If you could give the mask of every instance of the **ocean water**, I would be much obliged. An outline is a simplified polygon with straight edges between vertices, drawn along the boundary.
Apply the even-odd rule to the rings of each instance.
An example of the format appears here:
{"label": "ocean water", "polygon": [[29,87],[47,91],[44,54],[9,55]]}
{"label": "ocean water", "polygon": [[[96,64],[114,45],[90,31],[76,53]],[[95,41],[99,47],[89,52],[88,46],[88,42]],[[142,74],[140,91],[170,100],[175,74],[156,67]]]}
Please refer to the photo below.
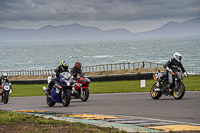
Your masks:
{"label": "ocean water", "polygon": [[126,39],[112,40],[81,40],[67,41],[41,42],[37,41],[33,42],[0,42],[0,71],[25,70],[33,70],[54,69],[58,66],[61,60],[67,60],[69,63],[69,67],[73,67],[73,66],[76,61],[80,61],[84,67],[85,66],[103,64],[121,63],[136,62],[141,62],[143,61],[163,64],[167,62],[173,56],[174,52],[180,52],[183,56],[182,62],[184,66],[200,66],[200,36],[192,36],[190,37],[176,37],[154,38],[131,39],[125,40]]}

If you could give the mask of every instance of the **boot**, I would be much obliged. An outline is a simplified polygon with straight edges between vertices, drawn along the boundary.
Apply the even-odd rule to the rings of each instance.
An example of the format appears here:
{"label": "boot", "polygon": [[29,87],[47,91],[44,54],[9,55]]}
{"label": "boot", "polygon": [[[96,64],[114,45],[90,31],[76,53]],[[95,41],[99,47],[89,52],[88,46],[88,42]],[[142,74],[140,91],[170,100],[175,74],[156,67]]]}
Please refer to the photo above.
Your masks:
{"label": "boot", "polygon": [[49,86],[47,89],[44,85],[43,87],[44,93],[47,95],[49,95],[50,90]]}
{"label": "boot", "polygon": [[161,91],[159,87],[160,85],[159,81],[157,81],[156,86],[157,87],[153,90],[156,91]]}
{"label": "boot", "polygon": [[74,93],[78,94],[78,91],[76,91],[74,85],[72,88],[72,93]]}
{"label": "boot", "polygon": [[168,84],[167,85],[167,89],[170,93],[172,91],[171,87],[171,83],[170,83]]}

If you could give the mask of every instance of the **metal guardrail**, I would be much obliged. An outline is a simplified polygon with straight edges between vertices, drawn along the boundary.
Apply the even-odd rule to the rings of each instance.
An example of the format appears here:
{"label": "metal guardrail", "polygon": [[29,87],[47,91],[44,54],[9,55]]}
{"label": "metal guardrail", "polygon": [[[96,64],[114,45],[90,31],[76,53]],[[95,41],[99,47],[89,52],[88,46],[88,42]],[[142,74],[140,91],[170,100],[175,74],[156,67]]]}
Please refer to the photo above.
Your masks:
{"label": "metal guardrail", "polygon": [[[137,62],[133,63],[121,63],[109,64],[105,64],[89,66],[83,66],[82,69],[83,72],[87,72],[104,71],[111,71],[118,70],[133,69],[148,68],[159,67],[163,67],[163,64],[148,62]],[[13,76],[30,75],[52,75],[52,74],[54,71],[54,69],[49,69],[47,70],[27,70],[9,71],[0,71],[0,73],[2,73],[4,72],[8,74],[8,76]],[[200,74],[200,67],[187,66],[186,68],[185,66],[186,71],[190,74]]]}
{"label": "metal guardrail", "polygon": [[200,66],[186,66],[183,68],[185,68],[188,74],[193,75],[199,75],[200,73]]}
{"label": "metal guardrail", "polygon": [[118,70],[133,69],[147,68],[158,67],[163,67],[163,64],[148,62],[137,62],[133,63],[122,63],[108,64],[104,64],[91,66],[87,66],[82,68],[84,72],[88,72],[101,71],[109,71]]}

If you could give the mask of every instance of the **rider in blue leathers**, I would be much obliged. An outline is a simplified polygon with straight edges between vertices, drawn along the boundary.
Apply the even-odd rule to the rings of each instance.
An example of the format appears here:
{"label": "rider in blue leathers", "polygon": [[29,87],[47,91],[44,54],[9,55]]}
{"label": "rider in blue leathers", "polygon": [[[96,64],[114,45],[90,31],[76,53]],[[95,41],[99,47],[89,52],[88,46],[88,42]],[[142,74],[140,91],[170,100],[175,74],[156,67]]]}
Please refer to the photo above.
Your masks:
{"label": "rider in blue leathers", "polygon": [[55,83],[56,80],[57,82],[60,73],[65,72],[69,72],[68,68],[69,66],[67,61],[61,61],[59,66],[54,70],[54,74],[52,75],[52,79],[50,83],[49,84],[48,88],[46,89],[51,89]]}

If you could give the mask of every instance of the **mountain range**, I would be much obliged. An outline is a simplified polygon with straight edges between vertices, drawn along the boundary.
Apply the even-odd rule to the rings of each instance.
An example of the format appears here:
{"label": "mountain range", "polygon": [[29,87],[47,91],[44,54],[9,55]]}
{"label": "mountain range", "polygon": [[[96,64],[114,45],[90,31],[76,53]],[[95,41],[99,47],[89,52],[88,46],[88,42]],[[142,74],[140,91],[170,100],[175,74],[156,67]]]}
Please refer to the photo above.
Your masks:
{"label": "mountain range", "polygon": [[39,29],[14,29],[2,27],[0,27],[0,41],[44,41],[71,40],[92,39],[105,39],[126,38],[144,37],[151,36],[171,36],[192,35],[200,35],[200,18],[195,18],[181,23],[177,22],[170,22],[166,24],[159,28],[149,31],[137,33],[133,33],[128,30],[124,29],[102,30],[98,28],[90,26],[83,26],[79,24],[64,25],[56,26],[48,25],[43,27]]}

